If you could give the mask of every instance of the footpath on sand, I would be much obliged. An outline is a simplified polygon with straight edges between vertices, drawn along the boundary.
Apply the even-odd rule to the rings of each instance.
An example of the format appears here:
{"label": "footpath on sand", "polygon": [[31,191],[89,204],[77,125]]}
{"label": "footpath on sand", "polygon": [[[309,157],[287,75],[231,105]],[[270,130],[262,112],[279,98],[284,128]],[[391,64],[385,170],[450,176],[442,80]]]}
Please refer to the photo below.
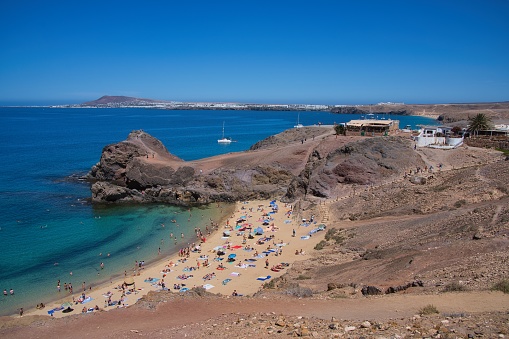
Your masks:
{"label": "footpath on sand", "polygon": [[224,217],[209,236],[205,230],[197,229],[196,242],[183,249],[177,254],[147,266],[139,266],[135,274],[121,277],[90,291],[79,291],[57,302],[50,303],[43,308],[25,310],[25,315],[50,315],[54,317],[62,317],[70,314],[87,313],[126,307],[135,303],[150,291],[167,290],[176,293],[182,293],[194,287],[202,287],[210,292],[233,296],[251,295],[261,289],[263,284],[285,273],[294,261],[306,259],[308,254],[323,237],[325,225],[319,224],[311,214],[305,219],[298,218],[294,213],[292,204],[279,204],[275,201],[263,200],[236,203],[234,214]]}

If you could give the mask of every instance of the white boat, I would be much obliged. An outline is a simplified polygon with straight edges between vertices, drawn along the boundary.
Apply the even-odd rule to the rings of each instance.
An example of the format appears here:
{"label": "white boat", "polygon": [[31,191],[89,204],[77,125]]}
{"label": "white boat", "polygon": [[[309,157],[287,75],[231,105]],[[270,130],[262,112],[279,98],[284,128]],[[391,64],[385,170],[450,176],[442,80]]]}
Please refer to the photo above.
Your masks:
{"label": "white boat", "polygon": [[222,144],[230,143],[233,141],[229,138],[225,138],[224,133],[224,123],[223,121],[222,137],[221,139],[218,139],[218,143],[224,143]]}
{"label": "white boat", "polygon": [[300,121],[300,113],[298,113],[298,116],[297,125],[294,126],[294,128],[300,128],[304,127],[301,123],[300,125],[299,119]]}

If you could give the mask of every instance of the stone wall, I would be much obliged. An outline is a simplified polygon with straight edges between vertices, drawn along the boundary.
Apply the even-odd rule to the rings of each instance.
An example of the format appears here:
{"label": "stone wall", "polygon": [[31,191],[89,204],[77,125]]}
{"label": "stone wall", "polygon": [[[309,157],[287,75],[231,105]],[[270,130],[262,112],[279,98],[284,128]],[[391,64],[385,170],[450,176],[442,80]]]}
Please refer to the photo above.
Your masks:
{"label": "stone wall", "polygon": [[472,138],[465,138],[464,141],[468,146],[477,147],[489,148],[493,148],[509,150],[509,138],[488,138],[478,137]]}

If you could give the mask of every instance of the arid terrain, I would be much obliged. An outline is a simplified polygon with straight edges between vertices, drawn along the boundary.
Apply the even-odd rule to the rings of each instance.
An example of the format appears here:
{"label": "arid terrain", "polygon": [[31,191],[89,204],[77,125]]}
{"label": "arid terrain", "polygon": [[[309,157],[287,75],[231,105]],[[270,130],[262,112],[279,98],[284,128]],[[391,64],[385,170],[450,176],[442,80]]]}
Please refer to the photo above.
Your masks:
{"label": "arid terrain", "polygon": [[295,263],[285,275],[268,283],[263,290],[253,295],[234,299],[198,290],[187,294],[151,293],[132,307],[105,312],[54,319],[47,317],[4,317],[0,323],[0,336],[7,338],[91,337],[118,338],[150,337],[155,338],[211,337],[230,338],[261,338],[299,336],[327,338],[503,338],[509,335],[509,294],[491,290],[495,284],[509,281],[509,161],[501,152],[465,146],[452,150],[414,149],[408,134],[387,138],[336,137],[329,130],[321,133],[304,129],[287,133],[248,152],[205,159],[186,165],[203,171],[204,176],[226,166],[245,175],[250,167],[274,168],[274,162],[284,168],[285,180],[270,182],[281,175],[258,176],[258,187],[277,185],[271,194],[279,194],[278,198],[295,203],[303,219],[314,213],[328,228],[323,241],[301,261]]}

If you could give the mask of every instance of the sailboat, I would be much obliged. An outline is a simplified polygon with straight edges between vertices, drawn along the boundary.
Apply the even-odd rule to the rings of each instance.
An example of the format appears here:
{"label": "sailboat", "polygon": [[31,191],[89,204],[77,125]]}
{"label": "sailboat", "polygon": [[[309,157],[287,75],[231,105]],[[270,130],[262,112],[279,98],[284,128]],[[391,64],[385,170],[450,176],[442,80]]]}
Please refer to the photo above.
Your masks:
{"label": "sailboat", "polygon": [[294,126],[294,128],[300,128],[305,127],[301,124],[300,123],[300,113],[299,111],[298,116],[297,125]]}
{"label": "sailboat", "polygon": [[218,143],[222,143],[227,144],[225,143],[230,143],[233,141],[229,138],[225,138],[224,133],[224,121],[223,121],[222,138],[220,139],[218,139]]}

